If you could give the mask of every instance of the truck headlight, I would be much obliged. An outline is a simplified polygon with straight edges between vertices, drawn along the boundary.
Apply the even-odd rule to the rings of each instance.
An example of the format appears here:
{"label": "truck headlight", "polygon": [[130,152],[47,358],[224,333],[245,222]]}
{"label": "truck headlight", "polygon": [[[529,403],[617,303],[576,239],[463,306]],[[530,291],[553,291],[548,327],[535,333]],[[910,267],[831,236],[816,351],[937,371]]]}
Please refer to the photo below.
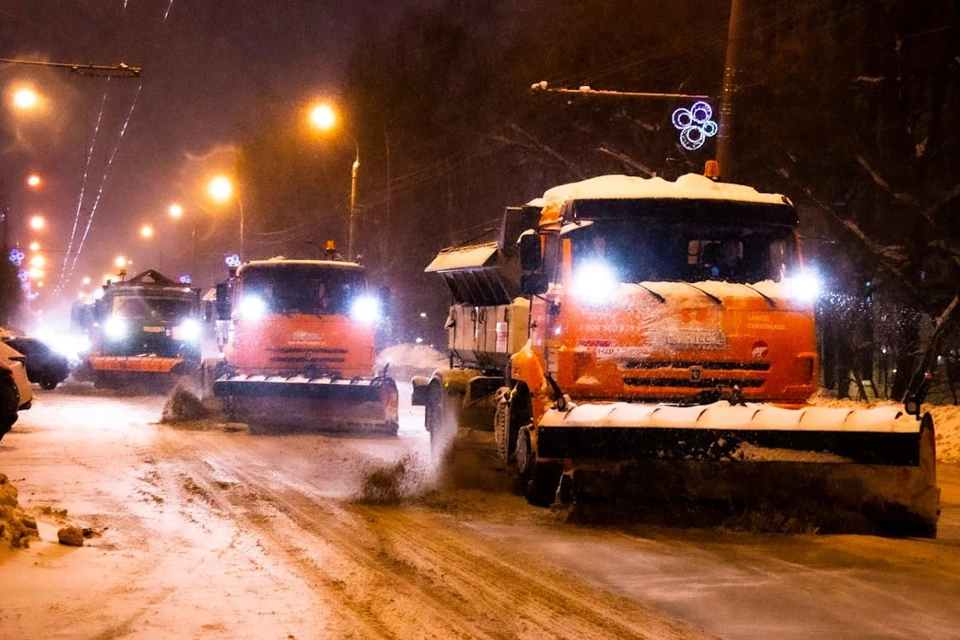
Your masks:
{"label": "truck headlight", "polygon": [[606,264],[602,262],[593,262],[580,265],[573,276],[573,293],[582,303],[592,306],[599,306],[604,305],[612,301],[619,287],[619,283],[613,270]]}
{"label": "truck headlight", "polygon": [[381,304],[379,299],[373,296],[361,296],[355,299],[351,307],[350,315],[354,319],[365,324],[373,324],[381,319]]}
{"label": "truck headlight", "polygon": [[239,311],[242,318],[247,321],[255,321],[263,318],[266,314],[266,304],[263,299],[257,296],[249,295],[242,298],[239,304]]}
{"label": "truck headlight", "polygon": [[811,303],[818,299],[822,291],[822,282],[817,274],[808,272],[799,274],[790,279],[789,287],[790,297],[795,300],[804,303]]}
{"label": "truck headlight", "polygon": [[129,329],[125,319],[115,316],[111,316],[103,323],[103,330],[105,337],[113,341],[119,341],[126,337]]}
{"label": "truck headlight", "polygon": [[199,340],[201,336],[201,325],[196,319],[186,319],[176,327],[176,339],[187,342],[194,342]]}

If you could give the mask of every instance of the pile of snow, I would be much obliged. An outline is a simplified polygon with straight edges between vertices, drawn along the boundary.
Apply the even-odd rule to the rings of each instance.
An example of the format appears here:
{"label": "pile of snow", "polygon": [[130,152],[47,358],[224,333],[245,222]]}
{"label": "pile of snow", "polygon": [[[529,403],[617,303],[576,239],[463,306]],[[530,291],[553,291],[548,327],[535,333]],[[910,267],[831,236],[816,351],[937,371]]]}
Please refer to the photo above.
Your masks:
{"label": "pile of snow", "polygon": [[[930,413],[933,418],[936,438],[936,450],[937,460],[941,462],[960,462],[960,406],[952,405],[934,405],[924,404],[923,410]],[[859,409],[880,406],[902,406],[897,403],[890,401],[879,401],[870,403],[844,399],[835,399],[824,392],[811,398],[810,402],[817,406],[837,408],[850,408]]]}
{"label": "pile of snow", "polygon": [[389,363],[388,373],[391,377],[405,379],[417,375],[430,375],[437,369],[448,365],[448,356],[429,346],[420,344],[405,343],[388,347],[379,353],[376,360],[376,371],[380,371]]}
{"label": "pile of snow", "polygon": [[394,463],[375,466],[369,469],[363,480],[358,501],[365,504],[396,505],[403,499],[413,497],[423,489],[426,480],[423,466],[417,460],[406,454]]}
{"label": "pile of snow", "polygon": [[542,197],[531,201],[528,205],[542,207],[561,204],[570,200],[603,199],[701,199],[773,204],[784,204],[789,202],[784,195],[762,193],[749,186],[717,182],[698,174],[686,174],[671,182],[658,177],[647,178],[619,175],[600,176],[582,181],[558,186],[547,190]]}
{"label": "pile of snow", "polygon": [[163,408],[161,422],[165,424],[176,424],[202,420],[210,416],[210,411],[195,394],[179,385],[174,390],[167,400]]}
{"label": "pile of snow", "polygon": [[8,479],[6,475],[0,473],[0,543],[8,542],[11,548],[25,548],[29,546],[30,538],[39,537],[36,520],[24,512],[20,507],[18,501],[18,492],[16,488]]}

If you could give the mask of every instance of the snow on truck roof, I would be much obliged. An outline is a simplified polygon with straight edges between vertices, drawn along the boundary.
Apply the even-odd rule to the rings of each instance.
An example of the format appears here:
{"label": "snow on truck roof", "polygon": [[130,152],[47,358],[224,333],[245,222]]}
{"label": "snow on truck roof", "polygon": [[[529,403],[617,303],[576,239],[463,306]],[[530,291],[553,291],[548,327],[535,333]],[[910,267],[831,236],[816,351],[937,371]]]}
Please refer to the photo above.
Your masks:
{"label": "snow on truck roof", "polygon": [[644,178],[621,175],[607,175],[554,187],[546,191],[543,196],[528,202],[529,206],[544,207],[572,200],[633,199],[700,199],[769,204],[791,204],[788,198],[780,194],[761,193],[749,186],[719,182],[715,182],[704,176],[690,173],[682,176],[671,182],[658,177]]}
{"label": "snow on truck roof", "polygon": [[273,258],[266,260],[262,260],[250,261],[243,264],[241,268],[256,267],[279,267],[293,265],[325,267],[348,269],[363,269],[363,266],[357,263],[337,260],[318,260],[298,259]]}

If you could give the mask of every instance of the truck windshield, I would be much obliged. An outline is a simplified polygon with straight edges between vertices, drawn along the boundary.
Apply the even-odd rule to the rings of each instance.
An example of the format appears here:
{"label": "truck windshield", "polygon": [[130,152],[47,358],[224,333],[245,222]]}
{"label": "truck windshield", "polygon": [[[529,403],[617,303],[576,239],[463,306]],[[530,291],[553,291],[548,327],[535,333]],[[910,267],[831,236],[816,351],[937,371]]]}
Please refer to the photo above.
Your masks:
{"label": "truck windshield", "polygon": [[648,220],[614,220],[596,221],[572,232],[574,267],[582,263],[602,261],[616,272],[621,282],[663,281],[681,281],[692,282],[716,280],[740,283],[754,283],[765,280],[779,281],[796,271],[798,260],[795,238],[790,228],[770,226],[745,226],[670,223]]}
{"label": "truck windshield", "polygon": [[243,295],[260,297],[271,312],[285,314],[310,314],[314,315],[347,314],[355,298],[365,291],[365,276],[363,270],[300,264],[287,265],[273,265],[266,267],[247,267],[242,274]]}
{"label": "truck windshield", "polygon": [[175,321],[195,315],[195,301],[191,299],[151,295],[114,295],[112,303],[112,315],[125,318],[140,320]]}

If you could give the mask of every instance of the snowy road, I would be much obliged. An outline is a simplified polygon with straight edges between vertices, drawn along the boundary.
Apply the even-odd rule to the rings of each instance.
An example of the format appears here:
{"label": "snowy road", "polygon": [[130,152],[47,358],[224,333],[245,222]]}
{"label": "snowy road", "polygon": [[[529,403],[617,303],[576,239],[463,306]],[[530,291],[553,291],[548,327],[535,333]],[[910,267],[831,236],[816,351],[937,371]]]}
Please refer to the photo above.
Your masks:
{"label": "snowy road", "polygon": [[[937,541],[893,540],[864,536],[763,535],[704,530],[582,527],[564,523],[562,514],[533,509],[512,496],[465,492],[436,493],[401,507],[365,504],[354,500],[371,467],[409,455],[425,457],[428,443],[417,416],[407,410],[399,439],[332,438],[318,435],[268,436],[223,430],[190,431],[155,425],[163,401],[158,398],[100,398],[85,389],[45,394],[0,445],[0,469],[20,488],[20,503],[39,518],[43,540],[25,551],[0,551],[0,638],[77,638],[562,637],[895,638],[960,638],[960,467],[940,466],[945,508]],[[103,530],[82,549],[51,543],[63,521]],[[69,510],[66,518],[43,513],[44,506]]]}

